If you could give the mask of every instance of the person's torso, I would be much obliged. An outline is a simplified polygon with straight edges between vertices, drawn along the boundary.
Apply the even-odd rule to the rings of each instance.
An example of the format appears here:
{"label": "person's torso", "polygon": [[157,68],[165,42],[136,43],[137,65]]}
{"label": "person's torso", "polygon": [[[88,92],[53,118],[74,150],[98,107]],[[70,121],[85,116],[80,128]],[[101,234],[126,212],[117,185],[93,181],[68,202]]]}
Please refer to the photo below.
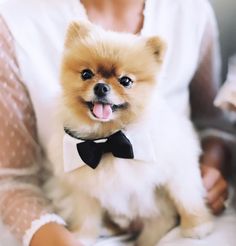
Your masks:
{"label": "person's torso", "polygon": [[[0,11],[10,29],[15,41],[16,54],[24,82],[29,91],[36,115],[39,139],[43,147],[47,149],[47,144],[53,130],[52,118],[55,111],[55,99],[60,89],[60,65],[66,31],[70,22],[74,20],[87,20],[86,12],[79,0],[20,0],[10,0],[0,6]],[[147,36],[151,36],[158,35],[167,42],[167,51],[159,78],[157,90],[161,92],[164,96],[173,110],[177,112],[188,116],[189,112],[189,98],[188,87],[191,80],[198,65],[199,54],[205,19],[204,9],[200,9],[203,1],[187,0],[146,0],[144,12],[144,24],[140,35]]]}

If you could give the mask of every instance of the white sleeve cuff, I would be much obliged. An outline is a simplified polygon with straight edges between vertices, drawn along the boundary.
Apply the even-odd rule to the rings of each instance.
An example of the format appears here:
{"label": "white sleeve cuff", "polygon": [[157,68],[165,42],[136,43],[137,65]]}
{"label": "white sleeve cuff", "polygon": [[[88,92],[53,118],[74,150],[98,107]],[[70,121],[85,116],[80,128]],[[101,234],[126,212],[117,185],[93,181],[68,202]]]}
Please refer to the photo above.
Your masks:
{"label": "white sleeve cuff", "polygon": [[213,129],[209,128],[209,129],[200,130],[199,133],[200,138],[203,139],[207,137],[212,136],[218,137],[225,140],[226,141],[236,143],[236,139],[235,134],[230,133],[222,131],[223,130]]}
{"label": "white sleeve cuff", "polygon": [[31,226],[25,233],[23,237],[23,246],[29,246],[32,239],[34,235],[43,225],[53,222],[63,225],[66,225],[65,221],[59,216],[55,214],[43,214],[39,219],[32,221]]}

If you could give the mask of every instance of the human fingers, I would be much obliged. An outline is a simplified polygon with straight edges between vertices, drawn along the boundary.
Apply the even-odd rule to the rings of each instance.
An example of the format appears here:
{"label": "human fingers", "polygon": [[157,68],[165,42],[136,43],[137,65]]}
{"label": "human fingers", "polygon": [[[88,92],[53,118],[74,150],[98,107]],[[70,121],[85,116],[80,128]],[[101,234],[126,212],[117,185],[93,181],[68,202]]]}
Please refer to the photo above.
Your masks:
{"label": "human fingers", "polygon": [[218,200],[222,198],[223,196],[226,200],[227,199],[228,193],[228,184],[226,180],[224,178],[220,177],[216,183],[214,184],[210,190],[208,190],[207,196],[207,200],[210,205],[214,203]]}
{"label": "human fingers", "polygon": [[223,212],[226,207],[225,206],[225,201],[227,198],[226,192],[225,194],[218,199],[213,203],[212,203],[210,207],[213,213],[213,214],[218,215]]}
{"label": "human fingers", "polygon": [[212,189],[221,177],[220,171],[215,168],[203,165],[202,164],[201,168],[203,183],[206,190],[208,191]]}

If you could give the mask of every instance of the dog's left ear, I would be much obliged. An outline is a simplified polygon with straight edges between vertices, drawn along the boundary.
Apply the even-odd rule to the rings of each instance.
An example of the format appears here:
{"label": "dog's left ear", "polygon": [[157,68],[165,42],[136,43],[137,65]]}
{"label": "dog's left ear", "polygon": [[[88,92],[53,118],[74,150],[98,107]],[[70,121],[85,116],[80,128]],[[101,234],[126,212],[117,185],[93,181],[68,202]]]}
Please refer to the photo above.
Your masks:
{"label": "dog's left ear", "polygon": [[86,37],[89,33],[91,29],[91,25],[89,23],[83,22],[73,22],[69,25],[66,36],[65,45],[66,47],[70,47],[74,42],[75,41]]}
{"label": "dog's left ear", "polygon": [[151,51],[155,57],[155,58],[158,63],[162,63],[164,56],[166,52],[166,44],[160,37],[156,36],[152,37],[151,37],[146,40],[146,47],[148,47]]}

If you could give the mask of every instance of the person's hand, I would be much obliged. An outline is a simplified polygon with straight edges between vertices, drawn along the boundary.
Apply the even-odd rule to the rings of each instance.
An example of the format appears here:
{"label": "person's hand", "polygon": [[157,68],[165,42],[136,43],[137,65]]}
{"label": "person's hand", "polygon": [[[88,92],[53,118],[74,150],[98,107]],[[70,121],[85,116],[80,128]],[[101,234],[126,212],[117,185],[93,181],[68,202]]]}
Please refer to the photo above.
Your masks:
{"label": "person's hand", "polygon": [[206,189],[207,193],[207,202],[213,213],[217,215],[221,213],[225,208],[224,202],[228,197],[228,184],[226,180],[223,177],[218,169],[205,165],[201,165],[202,176],[203,178],[203,183]]}
{"label": "person's hand", "polygon": [[40,228],[34,235],[31,241],[30,246],[82,246],[82,244],[77,241],[74,237],[72,233],[67,230],[64,226],[54,223],[48,223]]}
{"label": "person's hand", "polygon": [[209,206],[214,214],[219,214],[224,210],[225,206],[225,202],[228,196],[228,183],[225,178],[230,174],[230,169],[231,158],[229,150],[225,144],[222,140],[215,137],[206,138],[202,143],[203,153],[201,159],[201,168],[203,183],[206,189],[207,193],[207,201]]}

